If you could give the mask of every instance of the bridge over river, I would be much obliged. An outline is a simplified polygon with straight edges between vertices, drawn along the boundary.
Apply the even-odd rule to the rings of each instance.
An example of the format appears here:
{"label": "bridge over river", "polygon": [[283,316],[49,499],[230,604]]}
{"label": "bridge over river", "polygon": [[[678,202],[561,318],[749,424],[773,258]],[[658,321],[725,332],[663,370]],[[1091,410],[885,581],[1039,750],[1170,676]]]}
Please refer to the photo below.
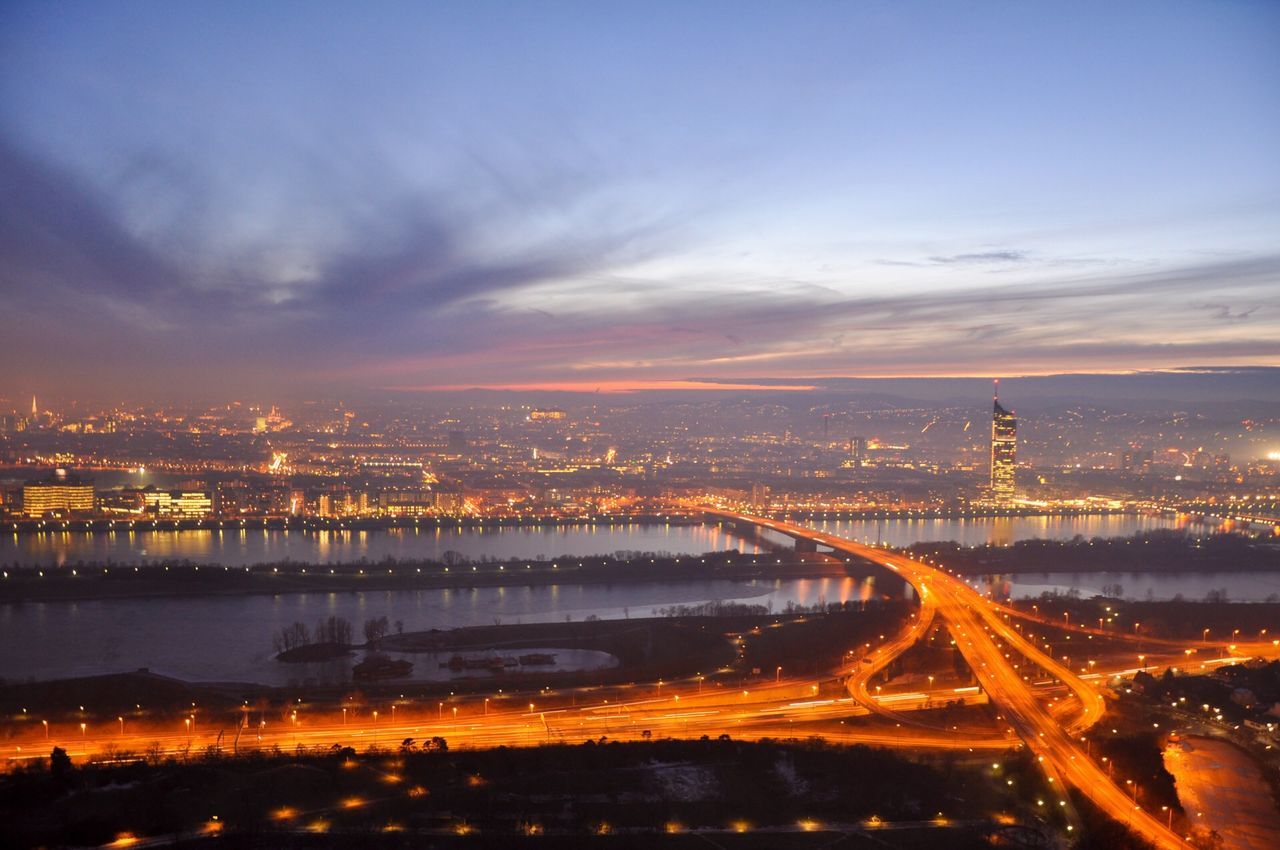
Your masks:
{"label": "bridge over river", "polygon": [[[794,551],[803,554],[827,555],[843,563],[843,570],[847,575],[864,581],[882,595],[891,598],[902,598],[910,585],[901,574],[872,559],[819,539],[826,536],[804,526],[710,509],[705,511],[707,520],[718,524],[723,528],[764,548],[780,549],[782,545],[766,536],[771,532],[792,539]],[[856,545],[842,538],[831,538],[845,544]]]}
{"label": "bridge over river", "polygon": [[[949,572],[916,560],[784,521],[707,507],[705,514],[744,531],[751,526],[795,539],[800,550],[818,551],[824,547],[856,568],[854,558],[898,575],[914,588],[922,606],[912,625],[885,651],[891,657],[907,650],[923,633],[935,616],[945,623],[983,691],[1000,710],[1002,717],[1037,757],[1048,778],[1061,795],[1053,802],[1071,814],[1070,820],[1078,822],[1066,791],[1073,788],[1157,848],[1185,848],[1188,842],[1135,803],[1080,746],[1082,734],[1099,721],[1105,712],[1103,697],[1096,689],[1011,627],[999,609]],[[1065,686],[1080,704],[1080,712],[1071,720],[1055,716],[1035,692],[1021,668],[1036,666]]]}

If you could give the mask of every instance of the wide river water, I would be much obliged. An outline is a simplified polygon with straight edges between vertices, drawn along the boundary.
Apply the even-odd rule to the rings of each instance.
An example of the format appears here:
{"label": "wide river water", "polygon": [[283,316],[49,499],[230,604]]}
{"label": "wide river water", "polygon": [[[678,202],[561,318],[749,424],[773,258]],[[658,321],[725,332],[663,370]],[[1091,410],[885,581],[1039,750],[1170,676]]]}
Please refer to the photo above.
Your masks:
{"label": "wide river water", "polygon": [[[493,526],[481,529],[394,529],[365,531],[200,530],[180,531],[49,532],[0,535],[0,565],[61,565],[91,562],[135,563],[182,560],[231,566],[284,561],[319,563],[378,561],[385,558],[438,560],[449,550],[467,557],[529,558],[610,554],[621,550],[694,554],[727,549],[755,552],[754,544],[713,525],[618,524],[606,525]],[[1059,539],[1125,536],[1150,529],[1173,527],[1172,519],[1129,515],[1094,515],[1090,516],[953,519],[834,520],[813,522],[820,530],[862,541],[901,545],[922,541],[954,540],[965,545],[1002,544],[1029,538]]]}
{"label": "wide river water", "polygon": [[[804,605],[871,598],[872,589],[857,579],[817,579],[661,581],[611,584],[490,587],[242,596],[91,600],[0,605],[0,677],[10,680],[44,679],[145,668],[195,681],[249,681],[281,685],[346,679],[353,659],[322,665],[286,665],[272,660],[272,635],[295,620],[311,625],[330,614],[348,618],[358,630],[365,619],[383,616],[411,631],[472,625],[650,616],[669,606],[733,600],[784,608],[790,602]],[[53,566],[108,559],[125,563],[171,559],[235,565],[288,559],[318,563],[389,557],[437,559],[450,550],[469,557],[535,557],[643,551],[691,554],[728,549],[755,552],[756,544],[714,526],[621,524],[419,531],[315,532],[119,532],[111,534],[57,533],[0,537],[0,562]],[[1022,539],[1120,536],[1172,524],[1168,520],[1132,516],[944,520],[827,521],[814,523],[822,530],[862,540],[902,545],[921,540],[956,540],[969,545]],[[1122,583],[1125,596],[1169,598],[1178,593],[1198,599],[1211,589],[1225,588],[1232,600],[1259,600],[1280,589],[1280,574],[1228,574],[1179,576],[1123,574],[1018,576],[1014,595],[1079,586],[1086,596],[1107,584]],[[438,665],[446,659],[417,654],[412,679],[448,679],[454,674]],[[612,660],[599,654],[559,652],[559,669],[580,669],[608,665]]]}
{"label": "wide river water", "polygon": [[[148,598],[0,604],[0,676],[12,680],[55,678],[148,668],[156,672],[196,681],[250,681],[282,685],[308,678],[333,681],[350,668],[351,660],[342,665],[284,664],[273,660],[272,635],[297,620],[310,626],[332,614],[351,620],[357,633],[366,619],[384,616],[391,622],[402,621],[405,631],[466,626],[573,620],[653,616],[669,606],[733,600],[783,609],[789,601],[806,605],[871,598],[871,586],[852,578],[772,580],[701,580],[628,584],[553,585],[349,592],[319,592],[229,597]],[[453,675],[430,656],[407,656],[416,663],[412,679],[445,679]],[[607,663],[607,657],[594,662],[558,651],[561,669]]]}

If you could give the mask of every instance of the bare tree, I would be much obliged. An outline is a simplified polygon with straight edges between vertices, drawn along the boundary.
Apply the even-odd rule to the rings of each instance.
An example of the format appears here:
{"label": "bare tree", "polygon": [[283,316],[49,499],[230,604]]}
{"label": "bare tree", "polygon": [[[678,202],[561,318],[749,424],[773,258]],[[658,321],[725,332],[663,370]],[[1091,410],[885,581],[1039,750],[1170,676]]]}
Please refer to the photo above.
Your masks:
{"label": "bare tree", "polygon": [[316,629],[316,641],[323,643],[333,643],[341,645],[348,645],[352,644],[353,631],[352,624],[343,617],[331,616],[319,622]]}
{"label": "bare tree", "polygon": [[311,643],[311,637],[306,625],[301,622],[295,622],[289,626],[283,628],[272,638],[277,653],[288,651]]}
{"label": "bare tree", "polygon": [[363,631],[367,642],[371,644],[377,643],[381,638],[385,637],[389,629],[389,624],[386,616],[370,619],[365,621]]}

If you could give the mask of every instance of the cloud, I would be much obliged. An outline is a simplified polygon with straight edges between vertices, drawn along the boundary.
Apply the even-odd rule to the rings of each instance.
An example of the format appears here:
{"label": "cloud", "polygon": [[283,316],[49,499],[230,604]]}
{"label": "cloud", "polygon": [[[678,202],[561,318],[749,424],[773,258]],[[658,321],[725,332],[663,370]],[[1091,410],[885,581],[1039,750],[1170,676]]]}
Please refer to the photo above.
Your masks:
{"label": "cloud", "polygon": [[[114,195],[9,143],[0,143],[0,328],[7,345],[0,390],[15,393],[43,387],[118,394],[341,393],[368,387],[562,386],[565,380],[614,387],[695,381],[805,383],[814,376],[936,374],[1165,368],[1191,362],[1226,368],[1280,360],[1280,255],[1247,256],[1154,267],[1044,268],[1024,250],[1005,250],[931,258],[932,264],[1008,266],[1008,280],[1035,264],[1031,281],[916,291],[910,285],[769,278],[736,261],[722,268],[705,259],[692,209],[630,202],[613,188],[625,175],[507,178],[489,162],[460,182],[422,185],[379,163],[337,168],[322,157],[300,185],[324,184],[306,205],[291,197],[283,208],[304,221],[258,221],[240,241],[214,236],[228,213],[198,199],[218,192],[191,174],[179,189],[195,198],[169,204],[165,226],[140,228]],[[159,173],[183,172],[170,162]]]}
{"label": "cloud", "polygon": [[1218,304],[1203,304],[1201,308],[1212,312],[1212,318],[1219,321],[1235,323],[1236,322],[1243,322],[1249,319],[1254,313],[1258,311],[1259,307],[1255,306],[1248,309],[1233,312],[1230,305]]}
{"label": "cloud", "polygon": [[[449,354],[495,344],[497,332],[509,339],[522,334],[510,315],[494,316],[501,296],[554,281],[592,279],[660,252],[687,225],[658,210],[625,220],[577,220],[596,199],[557,187],[540,198],[566,220],[553,228],[502,200],[511,184],[494,185],[490,200],[460,202],[452,191],[406,191],[369,179],[358,202],[328,210],[342,238],[305,246],[302,274],[283,280],[271,266],[278,245],[197,246],[196,257],[167,255],[166,245],[128,228],[126,213],[87,181],[0,141],[0,291],[6,302],[0,325],[14,355],[4,379],[43,383],[77,373],[103,372],[107,382],[129,383],[129,376],[172,384],[178,376],[234,376],[286,385],[302,376],[314,386],[318,374],[352,373],[412,355]],[[501,229],[523,235],[512,244],[495,248],[489,231]],[[165,229],[178,232],[203,223],[178,220]]]}
{"label": "cloud", "polygon": [[991,264],[1023,262],[1029,258],[1026,252],[1015,250],[999,250],[975,253],[965,253],[946,256],[929,256],[929,262],[946,265],[959,264],[969,265],[974,264]]}

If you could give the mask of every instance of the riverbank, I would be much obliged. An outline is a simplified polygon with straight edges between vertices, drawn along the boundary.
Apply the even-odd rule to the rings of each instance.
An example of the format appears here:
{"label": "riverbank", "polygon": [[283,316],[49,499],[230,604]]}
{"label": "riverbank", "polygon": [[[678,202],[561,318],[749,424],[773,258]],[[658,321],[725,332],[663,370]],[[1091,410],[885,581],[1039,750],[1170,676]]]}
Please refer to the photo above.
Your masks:
{"label": "riverbank", "polygon": [[[631,524],[687,525],[704,523],[704,516],[701,511],[673,510],[619,514],[586,514],[570,516],[427,516],[343,517],[260,516],[240,518],[178,518],[90,517],[59,519],[13,518],[0,522],[0,530],[20,534],[35,534],[66,531],[97,533],[196,530],[285,530],[308,531],[344,530],[525,528]],[[1067,508],[1047,511],[1039,508],[969,508],[820,510],[800,510],[774,515],[799,521],[880,520],[945,520],[1125,516],[1138,514],[1131,509]]]}
{"label": "riverbank", "polygon": [[[435,631],[427,630],[383,637],[381,650],[408,652],[481,652],[529,648],[543,650],[594,650],[608,653],[620,661],[616,667],[586,671],[558,671],[536,667],[499,676],[463,677],[442,681],[398,681],[281,686],[277,687],[240,682],[190,682],[145,670],[56,680],[0,683],[0,714],[10,735],[46,720],[54,724],[152,723],[165,718],[181,718],[197,708],[203,723],[231,724],[244,706],[252,706],[256,713],[280,717],[301,706],[333,710],[339,705],[397,704],[402,711],[462,704],[470,694],[556,689],[568,694],[577,688],[629,687],[632,683],[703,675],[709,688],[722,679],[735,683],[762,678],[771,680],[776,666],[786,661],[789,673],[816,673],[835,667],[847,647],[899,629],[911,609],[909,603],[872,601],[821,614],[748,613],[748,606],[720,606],[720,616],[703,615],[482,626]],[[741,644],[734,643],[734,636],[748,635]]]}
{"label": "riverbank", "polygon": [[401,529],[416,529],[555,528],[576,526],[649,525],[682,525],[701,524],[703,520],[700,513],[673,512],[553,517],[483,517],[430,516],[346,517],[261,516],[232,519],[202,518],[109,518],[103,517],[56,519],[19,518],[0,522],[0,531],[18,534],[35,534],[59,532],[104,534],[153,531],[371,531]]}
{"label": "riverbank", "polygon": [[1157,530],[1126,537],[1064,540],[1060,541],[1039,539],[1023,540],[1006,545],[963,546],[950,542],[915,543],[905,550],[914,557],[926,556],[958,574],[964,576],[1109,572],[1213,573],[1218,572],[1280,572],[1280,542],[1263,542],[1227,532],[1198,538],[1176,530]]}
{"label": "riverbank", "polygon": [[1086,598],[1051,596],[1012,603],[1021,610],[1068,623],[1093,628],[1101,619],[1106,631],[1182,641],[1192,645],[1213,643],[1220,644],[1229,639],[1245,642],[1280,638],[1280,603],[1235,603],[1228,601],[1130,601],[1108,597]]}

